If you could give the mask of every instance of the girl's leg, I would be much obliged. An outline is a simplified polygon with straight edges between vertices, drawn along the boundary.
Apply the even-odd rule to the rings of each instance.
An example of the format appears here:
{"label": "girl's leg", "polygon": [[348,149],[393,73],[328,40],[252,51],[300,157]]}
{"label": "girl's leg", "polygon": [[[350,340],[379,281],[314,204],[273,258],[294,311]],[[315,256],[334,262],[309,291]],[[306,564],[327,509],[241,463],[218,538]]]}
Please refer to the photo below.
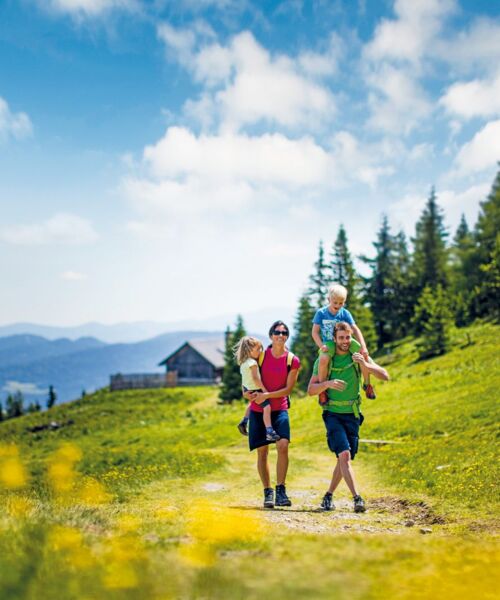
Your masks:
{"label": "girl's leg", "polygon": [[271,416],[271,407],[270,405],[266,405],[263,409],[263,421],[266,428],[272,427]]}

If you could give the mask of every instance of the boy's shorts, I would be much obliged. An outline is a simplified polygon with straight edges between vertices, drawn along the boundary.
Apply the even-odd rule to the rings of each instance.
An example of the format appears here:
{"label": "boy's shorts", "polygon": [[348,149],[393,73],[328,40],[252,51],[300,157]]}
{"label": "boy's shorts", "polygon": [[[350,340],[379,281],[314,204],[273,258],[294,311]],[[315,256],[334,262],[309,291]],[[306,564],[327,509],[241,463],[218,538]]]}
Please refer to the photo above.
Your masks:
{"label": "boy's shorts", "polygon": [[341,452],[348,450],[350,451],[351,459],[353,460],[358,450],[359,440],[359,428],[364,418],[357,419],[353,413],[343,414],[335,413],[324,410],[322,416],[325,424],[327,441],[329,449],[338,457]]}
{"label": "boy's shorts", "polygon": [[[323,345],[327,346],[328,350],[327,352],[330,358],[334,356],[336,350],[336,346],[334,341],[325,341],[327,342],[323,342]],[[322,349],[318,349],[318,355],[320,356],[326,353],[321,350]]]}

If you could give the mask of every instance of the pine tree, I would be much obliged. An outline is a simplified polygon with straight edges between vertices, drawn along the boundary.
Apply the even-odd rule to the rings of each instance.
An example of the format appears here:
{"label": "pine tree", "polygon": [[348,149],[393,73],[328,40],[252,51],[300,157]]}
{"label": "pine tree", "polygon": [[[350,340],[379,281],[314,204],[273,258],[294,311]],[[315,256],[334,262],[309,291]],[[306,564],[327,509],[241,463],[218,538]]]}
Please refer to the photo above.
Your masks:
{"label": "pine tree", "polygon": [[310,285],[308,293],[311,303],[314,308],[318,308],[324,305],[330,280],[328,276],[328,269],[325,261],[323,244],[321,240],[319,243],[318,258],[314,265],[314,272],[310,277]]}
{"label": "pine tree", "polygon": [[314,363],[318,355],[318,349],[312,338],[312,322],[315,312],[313,307],[307,294],[303,294],[299,301],[299,305],[294,325],[295,334],[292,342],[291,351],[301,359],[301,367],[298,378],[298,386],[302,389],[306,389],[311,376]]}
{"label": "pine tree", "polygon": [[394,315],[394,292],[393,288],[394,278],[394,267],[393,260],[394,242],[387,217],[383,215],[381,226],[377,234],[377,241],[373,243],[376,250],[376,256],[372,259],[361,257],[369,265],[372,272],[370,277],[366,278],[366,295],[373,317],[377,339],[377,345],[380,349],[385,343],[393,340],[395,336],[393,323]]}
{"label": "pine tree", "polygon": [[332,249],[330,268],[331,272],[332,281],[340,284],[346,287],[348,293],[346,306],[352,314],[358,326],[363,334],[366,344],[369,349],[375,347],[377,338],[371,310],[363,303],[361,291],[362,283],[361,279],[356,272],[353,261],[348,246],[348,240],[346,232],[343,225],[340,225],[337,237]]}
{"label": "pine tree", "polygon": [[468,324],[472,321],[475,294],[474,289],[479,285],[478,276],[477,254],[474,238],[469,229],[464,215],[462,214],[461,220],[456,232],[450,251],[450,264],[452,309],[454,313],[457,326],[463,326]]}
{"label": "pine tree", "polygon": [[13,395],[9,394],[6,400],[6,418],[16,418],[24,414],[24,399],[22,393],[19,391]]}
{"label": "pine tree", "polygon": [[440,284],[435,288],[425,287],[419,299],[415,312],[414,321],[418,329],[422,332],[420,341],[418,346],[421,359],[442,355],[448,351],[450,342],[450,330],[452,323],[452,314],[448,302],[448,296]]}
{"label": "pine tree", "polygon": [[476,310],[477,316],[492,318],[499,321],[499,286],[500,274],[499,270],[500,238],[500,169],[497,174],[488,198],[480,206],[480,212],[474,235],[477,246],[477,259],[480,275],[477,289]]}
{"label": "pine tree", "polygon": [[445,289],[448,285],[448,278],[447,267],[448,255],[446,244],[447,233],[444,224],[443,212],[438,205],[434,188],[432,188],[426,205],[416,226],[416,235],[412,240],[414,248],[413,261],[413,271],[415,288],[419,297],[426,285],[433,289],[440,285]]}
{"label": "pine tree", "polygon": [[49,388],[48,396],[46,404],[47,409],[48,409],[52,408],[55,404],[57,399],[57,395],[52,385],[50,385]]}
{"label": "pine tree", "polygon": [[343,225],[340,225],[337,236],[332,249],[330,267],[332,281],[346,287],[348,294],[348,301],[351,308],[356,302],[356,274],[351,255],[349,251],[347,235]]}
{"label": "pine tree", "polygon": [[393,314],[391,330],[394,339],[400,339],[408,334],[410,330],[410,324],[414,313],[416,301],[415,290],[412,284],[411,271],[411,257],[408,248],[406,237],[402,230],[393,239],[393,248],[394,252],[392,276],[392,300]]}
{"label": "pine tree", "polygon": [[5,417],[2,403],[0,401],[0,422],[4,420],[4,416]]}
{"label": "pine tree", "polygon": [[242,398],[241,377],[239,367],[234,357],[234,347],[242,337],[246,335],[242,317],[238,315],[234,332],[230,331],[229,327],[226,329],[225,338],[224,367],[222,377],[222,383],[219,395],[220,400],[224,403],[231,403],[235,400],[239,400]]}

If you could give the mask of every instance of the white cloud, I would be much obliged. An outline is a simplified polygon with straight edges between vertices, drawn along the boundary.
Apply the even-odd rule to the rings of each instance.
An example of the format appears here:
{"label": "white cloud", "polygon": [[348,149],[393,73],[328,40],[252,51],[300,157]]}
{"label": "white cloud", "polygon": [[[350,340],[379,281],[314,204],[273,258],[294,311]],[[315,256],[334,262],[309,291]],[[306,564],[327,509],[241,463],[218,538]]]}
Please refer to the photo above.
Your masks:
{"label": "white cloud", "polygon": [[469,28],[458,32],[451,37],[437,40],[429,47],[429,51],[436,57],[452,65],[455,69],[466,72],[473,72],[477,74],[478,68],[488,73],[497,69],[500,62],[500,22],[482,17],[472,21]]}
{"label": "white cloud", "polygon": [[368,78],[368,82],[373,90],[369,96],[368,103],[371,109],[371,115],[368,120],[368,126],[374,129],[395,134],[409,134],[421,120],[429,116],[432,110],[431,104],[422,88],[410,74],[405,70],[385,64],[379,68],[372,71]]}
{"label": "white cloud", "polygon": [[[325,57],[310,54],[294,59],[284,55],[273,56],[257,42],[250,32],[243,32],[235,36],[225,47],[215,43],[203,46],[198,50],[193,49],[199,40],[191,30],[176,30],[167,24],[159,28],[159,35],[169,48],[176,51],[177,60],[192,73],[194,79],[203,85],[204,89],[198,101],[189,100],[184,107],[188,116],[198,116],[203,125],[219,123],[222,130],[236,131],[245,126],[258,123],[262,121],[287,127],[307,126],[314,128],[321,121],[331,120],[337,110],[333,94],[328,89],[315,81],[319,71],[324,73],[327,65]],[[310,71],[303,71],[308,66]]]}
{"label": "white cloud", "polygon": [[71,270],[70,270],[63,272],[61,275],[62,279],[69,281],[81,281],[86,279],[87,277],[86,275],[80,272]]}
{"label": "white cloud", "polygon": [[227,133],[215,136],[202,135],[197,136],[185,128],[171,127],[157,144],[144,148],[144,159],[155,177],[181,178],[187,176],[198,176],[208,181],[243,180],[253,185],[265,183],[289,186],[330,185],[334,182],[334,166],[328,153],[308,136],[294,141],[280,134],[266,134],[259,137],[253,137],[242,134]]}
{"label": "white cloud", "polygon": [[378,61],[382,60],[407,61],[417,65],[423,56],[428,52],[432,41],[440,32],[444,18],[455,10],[455,0],[396,0],[394,7],[396,19],[383,19],[376,28],[373,40],[365,48],[365,55],[368,59]]}
{"label": "white cloud", "polygon": [[133,10],[138,8],[138,4],[136,0],[37,0],[37,2],[43,9],[58,13],[67,14],[78,18],[87,17],[96,17],[115,9]]}
{"label": "white cloud", "polygon": [[38,387],[36,383],[31,383],[21,382],[10,380],[3,386],[2,391],[11,394],[18,392],[20,392],[23,394],[37,395],[41,395],[47,393],[47,390],[42,389]]}
{"label": "white cloud", "polygon": [[0,231],[0,240],[9,243],[19,245],[39,245],[52,244],[75,245],[86,244],[94,242],[98,237],[91,223],[87,220],[75,215],[60,213],[40,223],[24,225],[16,225],[8,227],[3,227]]}
{"label": "white cloud", "polygon": [[500,120],[495,120],[488,123],[479,131],[478,131],[470,141],[463,145],[456,157],[454,162],[456,168],[461,175],[465,175],[482,171],[494,166],[500,159]]}
{"label": "white cloud", "polygon": [[20,139],[31,136],[33,132],[33,127],[29,116],[23,112],[14,113],[10,110],[7,102],[0,96],[0,141],[5,140],[12,137],[16,139]]}
{"label": "white cloud", "polygon": [[449,113],[466,119],[474,117],[490,117],[500,114],[500,71],[495,77],[489,80],[475,80],[467,82],[459,82],[450,86],[439,102],[445,109]]}

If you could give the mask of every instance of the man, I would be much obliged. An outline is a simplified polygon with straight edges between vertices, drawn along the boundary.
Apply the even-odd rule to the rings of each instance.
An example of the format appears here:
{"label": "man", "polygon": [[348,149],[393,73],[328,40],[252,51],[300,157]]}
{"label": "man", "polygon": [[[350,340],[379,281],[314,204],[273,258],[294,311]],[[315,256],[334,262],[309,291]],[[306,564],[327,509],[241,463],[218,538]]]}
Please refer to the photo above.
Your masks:
{"label": "man", "polygon": [[361,345],[352,338],[352,328],[347,322],[337,322],[334,331],[335,354],[332,358],[329,379],[320,383],[318,372],[318,360],[314,363],[313,373],[308,388],[308,394],[316,396],[325,391],[327,392],[327,400],[323,407],[323,418],[326,428],[329,449],[337,455],[337,461],[329,488],[322,500],[321,507],[325,510],[334,510],[333,494],[343,478],[352,494],[355,512],[362,512],[366,511],[365,502],[359,493],[351,462],[358,451],[359,428],[364,418],[359,409],[361,401],[360,388],[364,374],[370,374],[381,380],[390,380],[386,370],[371,360],[366,360],[359,351]]}
{"label": "man", "polygon": [[[289,405],[289,396],[296,383],[300,364],[300,359],[287,351],[286,342],[289,336],[289,329],[283,321],[276,321],[271,326],[269,333],[271,344],[265,351],[263,361],[260,367],[261,378],[267,392],[255,392],[245,391],[244,397],[251,401],[249,421],[249,450],[257,449],[257,470],[264,489],[264,508],[291,506],[291,501],[286,492],[285,482],[288,468],[288,448],[290,440],[290,427],[288,411]],[[268,458],[270,441],[266,434],[266,428],[263,421],[263,410],[261,405],[264,400],[270,400],[272,425],[280,438],[276,443],[277,456],[276,471],[276,498],[271,485],[269,463]]]}

